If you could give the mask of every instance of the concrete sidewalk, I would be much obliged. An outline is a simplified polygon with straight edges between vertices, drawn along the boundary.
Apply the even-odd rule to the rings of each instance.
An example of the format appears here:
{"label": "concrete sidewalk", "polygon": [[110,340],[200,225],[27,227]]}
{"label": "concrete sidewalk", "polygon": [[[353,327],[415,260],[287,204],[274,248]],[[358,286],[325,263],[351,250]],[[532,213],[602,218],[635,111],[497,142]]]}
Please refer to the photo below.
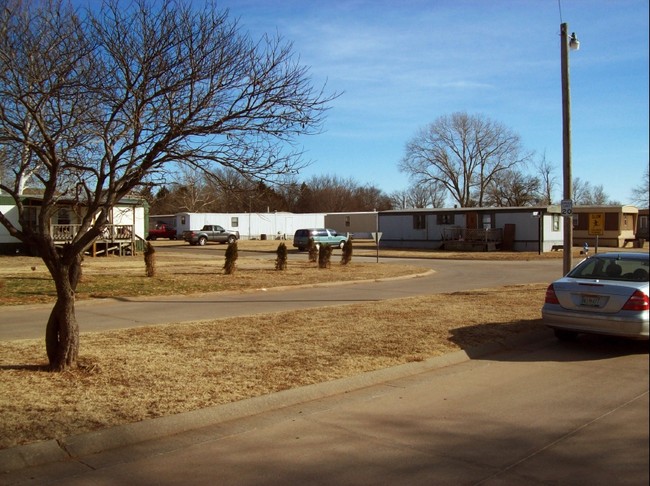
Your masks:
{"label": "concrete sidewalk", "polygon": [[0,484],[103,485],[279,485],[294,484],[325,485],[359,485],[372,484],[409,485],[634,484],[648,484],[648,370],[647,345],[636,343],[613,343],[587,337],[574,346],[558,343],[547,330],[509,342],[451,354],[439,358],[172,417],[158,419],[3,452],[0,458],[1,469],[14,469],[0,476]]}
{"label": "concrete sidewalk", "polygon": [[24,470],[30,478],[43,472],[48,477],[49,471],[61,469],[74,470],[91,456],[109,451],[116,451],[149,442],[211,428],[229,422],[280,410],[297,405],[303,405],[313,401],[347,393],[410,376],[416,375],[467,361],[472,356],[476,358],[531,343],[552,339],[549,330],[543,329],[537,332],[520,335],[506,342],[485,344],[469,350],[464,350],[419,362],[415,362],[328,382],[306,386],[200,410],[123,425],[55,440],[51,440],[0,450],[0,473],[5,473],[0,479],[0,484],[16,484],[12,481],[21,479]]}

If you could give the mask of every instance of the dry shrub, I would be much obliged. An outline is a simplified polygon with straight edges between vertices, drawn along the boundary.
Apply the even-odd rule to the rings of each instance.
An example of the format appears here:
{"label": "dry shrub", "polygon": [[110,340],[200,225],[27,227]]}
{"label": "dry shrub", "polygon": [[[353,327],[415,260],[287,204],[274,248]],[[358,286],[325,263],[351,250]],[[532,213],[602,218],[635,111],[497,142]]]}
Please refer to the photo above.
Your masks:
{"label": "dry shrub", "polygon": [[330,268],[331,257],[332,253],[332,247],[329,245],[320,245],[318,256],[318,267],[321,269],[325,269]]}
{"label": "dry shrub", "polygon": [[288,255],[288,251],[286,246],[284,242],[281,242],[278,246],[276,253],[277,256],[275,266],[275,270],[286,270],[287,266]]}
{"label": "dry shrub", "polygon": [[313,238],[309,238],[308,243],[307,249],[308,253],[308,261],[313,263],[317,261],[319,252],[319,248],[318,247],[315,243]]}
{"label": "dry shrub", "polygon": [[228,244],[225,254],[225,261],[223,269],[225,274],[230,275],[234,273],[236,269],[236,264],[238,257],[238,248],[236,240],[235,242]]}

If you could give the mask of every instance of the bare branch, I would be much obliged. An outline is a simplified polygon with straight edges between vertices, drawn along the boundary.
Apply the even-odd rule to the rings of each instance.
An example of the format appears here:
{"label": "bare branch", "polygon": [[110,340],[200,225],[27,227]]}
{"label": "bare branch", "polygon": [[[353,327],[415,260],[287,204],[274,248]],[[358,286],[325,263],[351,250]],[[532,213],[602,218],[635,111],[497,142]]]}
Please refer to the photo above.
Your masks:
{"label": "bare branch", "polygon": [[518,165],[526,163],[530,156],[522,152],[518,136],[500,124],[480,116],[471,116],[465,113],[456,113],[441,117],[426,128],[419,131],[407,145],[406,153],[400,164],[400,169],[409,175],[415,184],[429,184],[433,183],[444,186],[461,207],[483,205],[485,192],[488,186],[500,172],[506,171]]}

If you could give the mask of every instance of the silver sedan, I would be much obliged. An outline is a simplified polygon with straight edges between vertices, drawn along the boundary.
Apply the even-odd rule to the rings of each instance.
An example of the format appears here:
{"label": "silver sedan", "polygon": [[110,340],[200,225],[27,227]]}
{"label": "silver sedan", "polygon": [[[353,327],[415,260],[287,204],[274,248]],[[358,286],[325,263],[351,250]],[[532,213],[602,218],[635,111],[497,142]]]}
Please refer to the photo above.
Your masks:
{"label": "silver sedan", "polygon": [[557,338],[564,340],[573,339],[580,333],[593,333],[647,340],[649,336],[649,253],[612,253],[598,254],[586,259],[580,263],[564,277],[554,282],[548,287],[542,312],[543,323],[553,329]]}

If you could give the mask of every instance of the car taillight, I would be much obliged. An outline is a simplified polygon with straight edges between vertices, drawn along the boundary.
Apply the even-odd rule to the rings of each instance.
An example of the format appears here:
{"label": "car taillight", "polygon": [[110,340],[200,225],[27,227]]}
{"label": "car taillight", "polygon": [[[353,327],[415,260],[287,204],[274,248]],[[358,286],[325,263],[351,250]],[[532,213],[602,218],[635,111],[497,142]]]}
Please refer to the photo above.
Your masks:
{"label": "car taillight", "polygon": [[545,303],[550,304],[559,304],[559,301],[556,294],[552,284],[550,285],[549,285],[546,291],[545,302]]}
{"label": "car taillight", "polygon": [[636,290],[628,300],[623,307],[623,310],[641,311],[645,310],[649,310],[650,306],[649,299],[648,295],[640,290]]}

